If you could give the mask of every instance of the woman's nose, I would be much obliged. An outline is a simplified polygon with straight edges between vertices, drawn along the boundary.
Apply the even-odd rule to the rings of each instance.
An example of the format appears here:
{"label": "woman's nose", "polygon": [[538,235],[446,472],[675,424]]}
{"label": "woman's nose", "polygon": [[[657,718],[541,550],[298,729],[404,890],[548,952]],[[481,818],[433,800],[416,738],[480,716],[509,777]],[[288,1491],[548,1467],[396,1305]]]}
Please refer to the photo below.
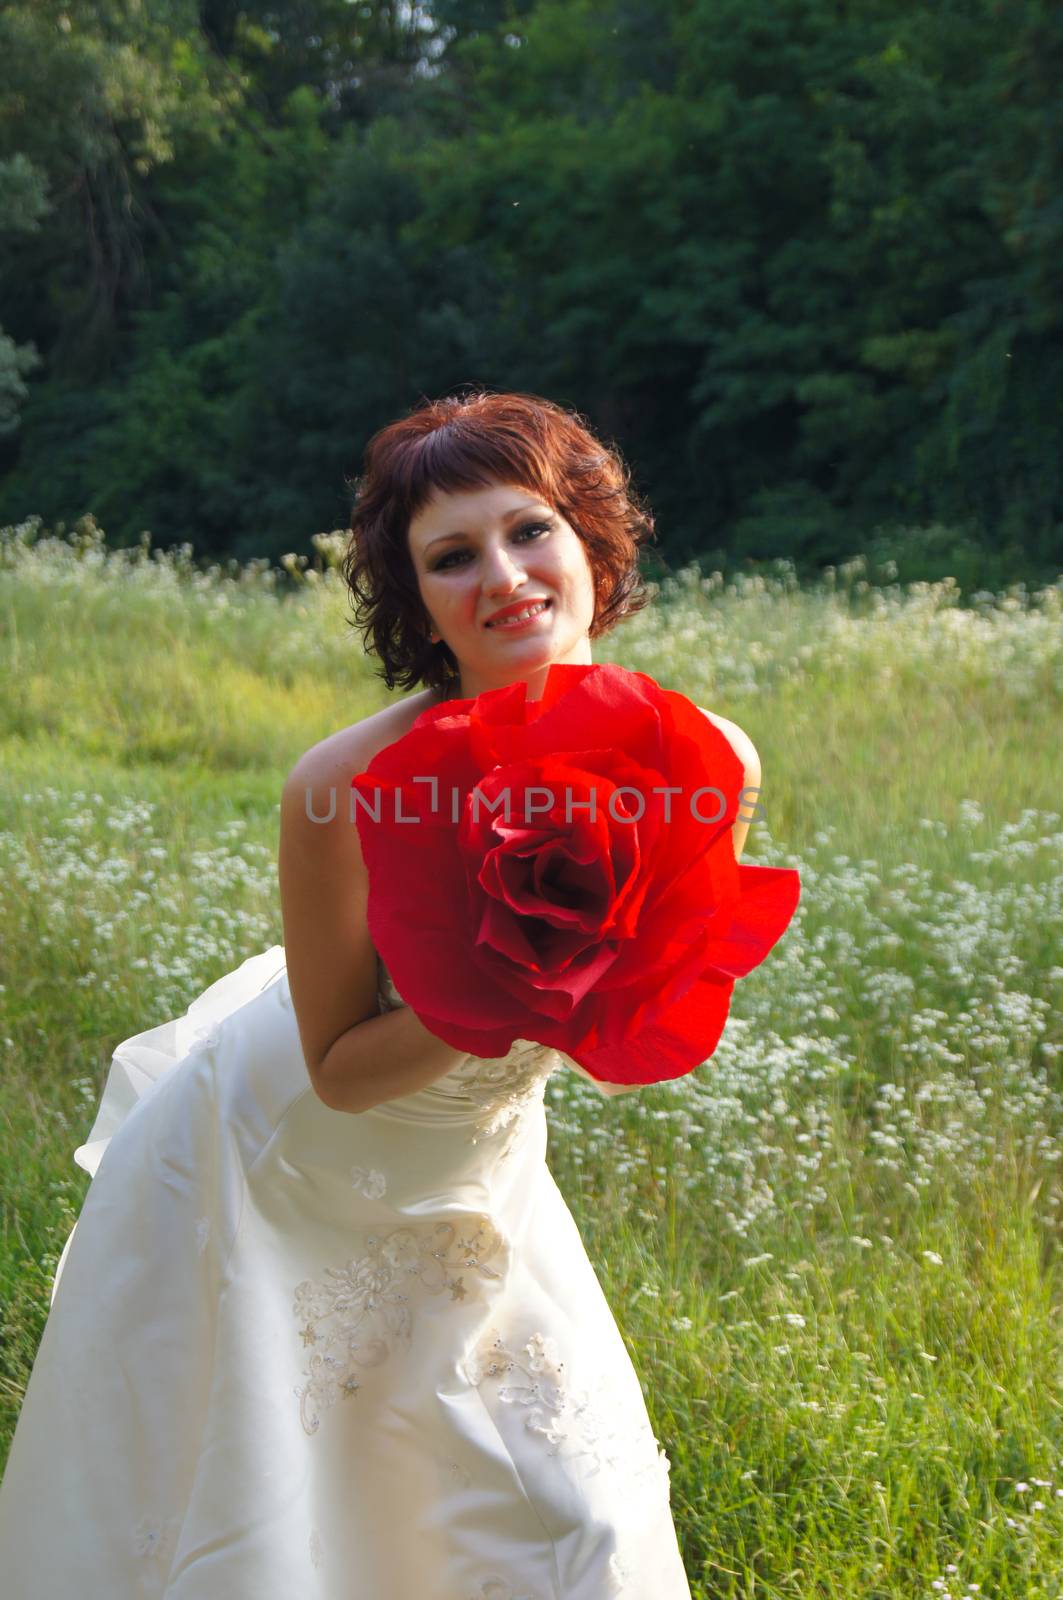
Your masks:
{"label": "woman's nose", "polygon": [[502,549],[488,553],[485,557],[483,586],[486,593],[508,592],[518,586],[524,579],[523,567]]}

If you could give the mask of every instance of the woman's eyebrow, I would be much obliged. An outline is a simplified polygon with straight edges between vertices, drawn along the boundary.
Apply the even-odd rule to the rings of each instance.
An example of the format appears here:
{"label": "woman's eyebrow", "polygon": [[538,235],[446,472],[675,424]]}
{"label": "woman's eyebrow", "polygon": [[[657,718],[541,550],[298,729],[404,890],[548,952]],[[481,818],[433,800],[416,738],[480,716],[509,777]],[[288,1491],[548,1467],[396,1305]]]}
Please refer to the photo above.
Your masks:
{"label": "woman's eyebrow", "polygon": [[[505,523],[510,522],[523,513],[535,508],[542,503],[533,501],[515,508],[504,514],[501,520]],[[468,537],[464,531],[458,530],[441,535],[429,541],[424,550],[425,554],[436,544],[450,539]]]}

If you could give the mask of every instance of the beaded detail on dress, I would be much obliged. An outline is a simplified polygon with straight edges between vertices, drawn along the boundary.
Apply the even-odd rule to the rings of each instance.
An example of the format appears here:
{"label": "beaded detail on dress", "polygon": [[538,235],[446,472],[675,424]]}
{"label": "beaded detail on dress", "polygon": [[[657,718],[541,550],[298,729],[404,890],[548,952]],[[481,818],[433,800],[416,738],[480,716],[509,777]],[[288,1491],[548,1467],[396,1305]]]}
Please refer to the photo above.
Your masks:
{"label": "beaded detail on dress", "polygon": [[304,1430],[311,1435],[319,1429],[321,1410],[359,1393],[366,1370],[383,1364],[396,1341],[411,1339],[415,1303],[428,1294],[442,1297],[449,1290],[450,1303],[459,1303],[475,1292],[479,1280],[501,1281],[509,1245],[488,1214],[480,1213],[461,1219],[426,1220],[392,1228],[379,1235],[369,1235],[367,1253],[350,1258],[343,1267],[327,1266],[322,1278],[304,1280],[295,1288],[293,1307],[303,1345],[311,1351],[304,1373],[306,1383],[296,1388]]}
{"label": "beaded detail on dress", "polygon": [[[526,1110],[542,1101],[547,1080],[563,1061],[559,1051],[536,1042],[518,1039],[504,1058],[483,1058],[470,1055],[431,1085],[429,1090],[482,1109],[476,1124],[479,1135],[491,1135],[507,1127]],[[378,1002],[382,1012],[397,1009],[405,1004],[383,962],[378,956]]]}
{"label": "beaded detail on dress", "polygon": [[668,1499],[670,1486],[670,1461],[654,1436],[643,1408],[634,1407],[609,1385],[593,1381],[590,1390],[571,1386],[556,1338],[536,1330],[521,1347],[507,1343],[494,1326],[485,1330],[476,1347],[461,1364],[464,1378],[478,1388],[491,1379],[500,1400],[523,1411],[526,1430],[543,1437],[548,1456],[583,1457],[592,1476],[603,1470],[614,1473],[624,1495],[635,1496],[654,1489]]}

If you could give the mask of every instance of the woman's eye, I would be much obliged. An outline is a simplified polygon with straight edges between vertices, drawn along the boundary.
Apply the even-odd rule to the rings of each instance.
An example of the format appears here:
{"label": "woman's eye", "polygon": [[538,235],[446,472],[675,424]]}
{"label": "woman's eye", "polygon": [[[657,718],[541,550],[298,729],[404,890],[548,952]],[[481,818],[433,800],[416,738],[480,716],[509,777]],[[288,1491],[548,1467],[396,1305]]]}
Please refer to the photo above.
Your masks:
{"label": "woman's eye", "polygon": [[[535,523],[524,525],[518,529],[515,538],[520,539],[525,535],[533,534],[537,536],[551,532],[553,523]],[[448,553],[437,563],[433,570],[437,571],[446,569],[454,559],[468,555],[467,551],[458,550]]]}

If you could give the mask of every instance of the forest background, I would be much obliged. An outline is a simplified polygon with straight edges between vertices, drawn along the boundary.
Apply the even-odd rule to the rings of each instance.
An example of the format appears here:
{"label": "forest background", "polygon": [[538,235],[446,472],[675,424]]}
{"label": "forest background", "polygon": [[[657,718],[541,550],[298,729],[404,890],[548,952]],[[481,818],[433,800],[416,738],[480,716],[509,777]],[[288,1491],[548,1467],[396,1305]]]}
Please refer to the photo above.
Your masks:
{"label": "forest background", "polygon": [[963,589],[1051,579],[1063,568],[1063,102],[1063,9],[1034,0],[496,0],[439,0],[432,6],[337,0],[265,4],[215,0],[38,0],[0,5],[0,524],[95,518],[112,546],[193,544],[198,556],[277,560],[348,522],[354,474],[371,433],[418,402],[470,383],[542,394],[574,408],[621,447],[655,513],[664,568],[791,561],[799,578],[862,552],[872,580],[954,577]]}

